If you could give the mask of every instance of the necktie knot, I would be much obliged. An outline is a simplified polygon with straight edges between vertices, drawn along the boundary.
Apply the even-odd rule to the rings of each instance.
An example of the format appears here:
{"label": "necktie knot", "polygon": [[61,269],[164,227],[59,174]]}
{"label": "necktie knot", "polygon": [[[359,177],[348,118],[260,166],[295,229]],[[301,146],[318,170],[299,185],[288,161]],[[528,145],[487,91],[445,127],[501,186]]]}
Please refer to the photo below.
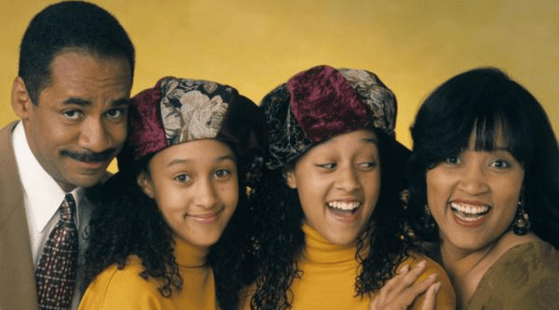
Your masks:
{"label": "necktie knot", "polygon": [[74,198],[72,194],[68,193],[63,201],[60,207],[61,211],[61,220],[65,222],[69,222],[73,220],[73,216],[76,207]]}

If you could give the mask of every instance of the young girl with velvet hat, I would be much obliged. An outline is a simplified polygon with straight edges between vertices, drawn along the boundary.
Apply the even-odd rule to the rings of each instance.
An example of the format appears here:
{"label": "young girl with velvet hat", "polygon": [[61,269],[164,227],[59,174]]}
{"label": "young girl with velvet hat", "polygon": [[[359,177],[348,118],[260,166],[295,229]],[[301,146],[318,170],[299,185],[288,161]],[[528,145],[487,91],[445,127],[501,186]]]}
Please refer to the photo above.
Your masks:
{"label": "young girl with velvet hat", "polygon": [[410,152],[395,140],[396,102],[394,95],[375,74],[364,70],[338,69],[327,66],[319,66],[299,73],[264,97],[261,105],[270,133],[270,143],[263,176],[251,195],[251,207],[255,213],[255,239],[257,280],[246,292],[244,309],[370,309],[384,309],[394,306],[415,309],[421,308],[454,309],[454,295],[450,282],[443,269],[431,260],[418,254],[419,250],[406,230],[400,192],[404,187],[403,166]]}
{"label": "young girl with velvet hat", "polygon": [[129,134],[125,147],[118,157],[119,172],[95,193],[99,202],[91,221],[90,246],[87,250],[86,278],[88,285],[79,309],[236,309],[240,289],[251,280],[250,261],[245,258],[253,247],[249,235],[251,230],[245,185],[258,166],[258,156],[267,138],[264,122],[260,112],[253,102],[239,94],[234,88],[214,82],[167,77],[160,80],[154,88],[145,90],[133,98],[129,113]]}

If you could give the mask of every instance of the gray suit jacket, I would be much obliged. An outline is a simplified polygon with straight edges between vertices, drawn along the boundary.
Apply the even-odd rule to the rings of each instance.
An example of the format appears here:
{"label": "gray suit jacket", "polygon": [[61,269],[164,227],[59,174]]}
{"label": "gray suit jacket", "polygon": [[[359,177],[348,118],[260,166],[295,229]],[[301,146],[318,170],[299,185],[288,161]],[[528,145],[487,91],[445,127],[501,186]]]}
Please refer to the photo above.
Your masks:
{"label": "gray suit jacket", "polygon": [[13,122],[0,130],[0,310],[38,310],[36,288],[30,241],[24,202],[23,190],[18,171],[11,138],[11,133],[17,122]]}

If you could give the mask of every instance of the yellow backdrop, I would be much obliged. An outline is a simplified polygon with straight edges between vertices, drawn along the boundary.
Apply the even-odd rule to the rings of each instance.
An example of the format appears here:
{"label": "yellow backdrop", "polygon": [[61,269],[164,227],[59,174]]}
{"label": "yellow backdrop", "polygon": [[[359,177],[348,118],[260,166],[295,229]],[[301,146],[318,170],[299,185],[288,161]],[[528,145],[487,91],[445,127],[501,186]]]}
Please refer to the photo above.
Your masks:
{"label": "yellow backdrop", "polygon": [[[503,69],[532,92],[543,104],[557,134],[559,130],[559,107],[556,102],[559,95],[559,2],[554,0],[510,1],[485,0],[462,1],[434,0],[284,0],[167,0],[163,1],[95,0],[98,4],[114,14],[128,32],[137,50],[137,63],[133,94],[152,86],[160,77],[168,75],[214,80],[234,86],[243,94],[257,102],[270,90],[299,71],[318,64],[367,69],[376,73],[396,93],[399,103],[397,132],[399,140],[407,145],[411,144],[408,130],[420,102],[436,86],[457,73],[478,66],[496,66]],[[18,47],[25,28],[32,17],[45,6],[56,1],[1,1],[0,7],[0,127],[17,118],[10,107],[11,84],[17,73]]]}

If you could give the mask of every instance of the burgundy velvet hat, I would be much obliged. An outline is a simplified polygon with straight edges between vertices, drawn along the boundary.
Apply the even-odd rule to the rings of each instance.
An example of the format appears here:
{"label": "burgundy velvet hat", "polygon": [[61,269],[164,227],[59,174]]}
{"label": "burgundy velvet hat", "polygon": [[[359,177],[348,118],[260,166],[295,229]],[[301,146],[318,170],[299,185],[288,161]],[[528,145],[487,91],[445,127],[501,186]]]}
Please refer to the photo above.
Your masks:
{"label": "burgundy velvet hat", "polygon": [[[270,170],[279,168],[293,160],[315,145],[341,134],[361,129],[367,129],[376,128],[395,140],[395,126],[397,110],[397,104],[395,96],[374,73],[365,70],[345,69],[335,69],[325,65],[308,69],[294,76],[286,83],[279,86],[263,98],[261,105],[270,134],[269,157],[265,165]],[[398,143],[399,147],[404,148]]]}
{"label": "burgundy velvet hat", "polygon": [[185,79],[181,79],[173,77],[165,77],[158,81],[155,87],[143,91],[132,98],[128,119],[128,138],[122,151],[117,158],[120,171],[125,169],[140,159],[174,145],[200,139],[220,139],[230,142],[235,145],[239,161],[242,163],[249,180],[263,162],[261,154],[266,146],[267,138],[267,132],[261,111],[251,100],[239,94],[235,88],[210,81]]}

